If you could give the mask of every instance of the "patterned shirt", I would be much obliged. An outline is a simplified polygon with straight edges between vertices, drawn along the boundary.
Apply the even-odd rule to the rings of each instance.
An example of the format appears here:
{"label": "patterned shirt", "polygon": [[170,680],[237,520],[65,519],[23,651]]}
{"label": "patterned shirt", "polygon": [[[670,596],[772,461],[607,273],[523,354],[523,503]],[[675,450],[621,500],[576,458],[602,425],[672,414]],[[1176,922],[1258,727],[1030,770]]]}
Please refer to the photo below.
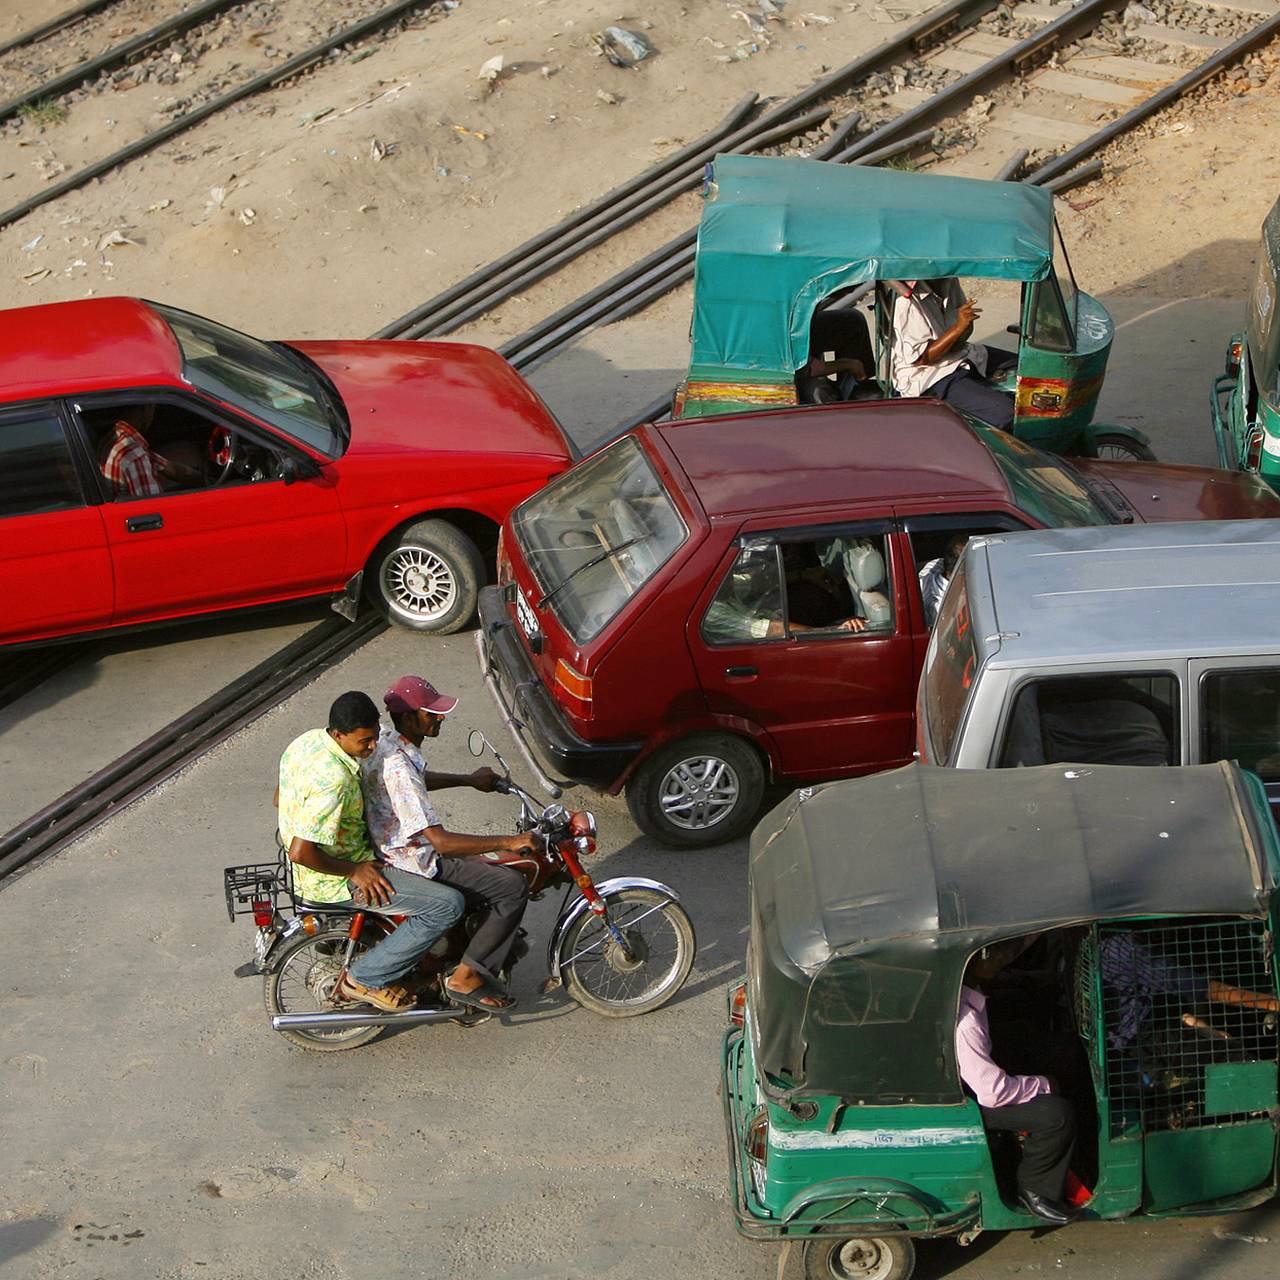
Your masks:
{"label": "patterned shirt", "polygon": [[[359,761],[345,753],[326,730],[317,729],[304,732],[287,747],[280,760],[279,791],[279,831],[286,848],[295,837],[311,841],[332,857],[361,862],[376,858],[365,827]],[[343,902],[351,896],[346,877],[319,872],[295,863],[292,869],[297,896],[315,902]]]}
{"label": "patterned shirt", "polygon": [[401,735],[394,727],[383,727],[374,754],[362,763],[362,779],[366,814],[371,837],[387,863],[411,873],[434,878],[438,865],[437,855],[425,833],[428,828],[442,825],[431,802],[424,778],[426,765],[420,749]]}
{"label": "patterned shirt", "polygon": [[154,456],[142,434],[124,420],[115,423],[115,437],[102,463],[102,473],[111,485],[115,497],[147,497],[160,495],[162,491],[157,472]]}

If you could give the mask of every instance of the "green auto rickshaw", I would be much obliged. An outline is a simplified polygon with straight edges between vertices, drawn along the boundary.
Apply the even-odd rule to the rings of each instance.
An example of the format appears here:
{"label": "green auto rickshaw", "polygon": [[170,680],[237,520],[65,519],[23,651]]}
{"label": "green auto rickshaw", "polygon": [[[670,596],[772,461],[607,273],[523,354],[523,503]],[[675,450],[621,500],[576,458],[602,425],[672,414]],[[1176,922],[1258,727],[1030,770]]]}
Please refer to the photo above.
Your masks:
{"label": "green auto rickshaw", "polygon": [[[997,383],[1014,396],[1013,430],[1020,439],[1060,454],[1153,459],[1146,436],[1128,426],[1093,423],[1114,333],[1113,322],[1102,304],[1077,289],[1054,219],[1052,194],[1025,184],[825,163],[803,159],[721,155],[710,165],[696,251],[690,366],[674,397],[672,415],[679,418],[791,405],[829,397],[831,391],[805,375],[815,354],[861,362],[869,376],[857,390],[857,398],[893,396],[890,364],[895,295],[907,280],[957,277],[1020,283],[1017,366]],[[857,303],[869,301],[871,324]]]}
{"label": "green auto rickshaw", "polygon": [[1276,314],[1277,293],[1280,288],[1280,201],[1276,202],[1263,222],[1261,246],[1249,304],[1246,332],[1233,335],[1228,346],[1225,371],[1215,379],[1210,400],[1219,466],[1257,473],[1280,491],[1280,327]]}
{"label": "green auto rickshaw", "polygon": [[1085,1220],[1220,1213],[1260,1204],[1276,1189],[1277,977],[1274,946],[1280,849],[1260,782],[1230,762],[1173,769],[1060,765],[1003,771],[950,770],[922,764],[798,793],[764,818],[751,839],[747,980],[730,992],[731,1025],[723,1043],[722,1082],[737,1226],[745,1235],[799,1251],[807,1280],[905,1280],[914,1267],[915,1239],[949,1237],[968,1245],[981,1231],[1044,1227],[1016,1199],[1017,1133],[990,1131],[958,1072],[955,1031],[967,963],[1007,938],[1034,939],[1026,953],[987,986],[987,1013],[996,1052],[1012,1030],[1023,1050],[1045,1052],[1075,1113],[1074,1202]]}

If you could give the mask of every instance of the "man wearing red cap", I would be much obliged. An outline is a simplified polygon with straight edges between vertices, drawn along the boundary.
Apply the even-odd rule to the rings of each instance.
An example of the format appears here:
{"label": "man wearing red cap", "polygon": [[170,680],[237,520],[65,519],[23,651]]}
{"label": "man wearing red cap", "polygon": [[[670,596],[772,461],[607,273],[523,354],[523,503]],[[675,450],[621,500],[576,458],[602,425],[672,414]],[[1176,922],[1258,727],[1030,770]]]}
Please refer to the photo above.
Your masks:
{"label": "man wearing red cap", "polygon": [[497,851],[517,851],[530,848],[530,835],[477,835],[451,832],[443,826],[430,800],[430,789],[465,785],[490,792],[500,776],[486,766],[466,775],[429,771],[420,749],[424,739],[437,737],[446,715],[458,705],[455,697],[443,695],[421,676],[404,676],[383,695],[393,726],[382,728],[375,751],[362,767],[366,819],[373,840],[387,864],[453,887],[484,913],[461,961],[445,982],[445,992],[457,1003],[483,1009],[506,1008],[515,1002],[503,992],[498,975],[505,963],[527,904],[528,885],[521,873],[475,856]]}

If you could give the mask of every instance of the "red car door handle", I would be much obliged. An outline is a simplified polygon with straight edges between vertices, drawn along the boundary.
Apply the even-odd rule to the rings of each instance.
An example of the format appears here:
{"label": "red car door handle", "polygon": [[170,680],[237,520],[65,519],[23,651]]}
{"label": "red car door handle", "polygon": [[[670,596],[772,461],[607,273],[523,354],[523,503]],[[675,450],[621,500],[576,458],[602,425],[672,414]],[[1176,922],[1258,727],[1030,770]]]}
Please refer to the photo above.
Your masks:
{"label": "red car door handle", "polygon": [[726,677],[731,680],[747,680],[755,678],[758,674],[758,669],[753,666],[731,666],[726,668],[724,673]]}
{"label": "red car door handle", "polygon": [[149,514],[145,515],[135,516],[126,518],[126,530],[131,533],[141,532],[161,529],[163,525],[162,515],[157,514]]}

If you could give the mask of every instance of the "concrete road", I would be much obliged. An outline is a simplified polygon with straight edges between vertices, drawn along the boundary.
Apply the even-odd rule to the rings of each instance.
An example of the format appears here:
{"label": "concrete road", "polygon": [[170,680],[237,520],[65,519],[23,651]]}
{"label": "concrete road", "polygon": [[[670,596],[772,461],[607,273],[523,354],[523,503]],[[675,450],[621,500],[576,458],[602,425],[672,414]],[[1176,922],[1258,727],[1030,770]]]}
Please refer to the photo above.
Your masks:
{"label": "concrete road", "polygon": [[[270,792],[279,750],[296,733],[319,722],[331,698],[349,687],[377,690],[403,671],[423,671],[463,700],[431,758],[442,769],[471,768],[464,744],[469,725],[493,726],[467,635],[431,642],[393,631],[93,835],[0,891],[3,1133],[0,1137],[0,1266],[5,1276],[105,1280],[220,1280],[448,1277],[471,1280],[668,1276],[701,1280],[764,1280],[777,1274],[777,1250],[735,1236],[725,1196],[725,1158],[716,1085],[724,986],[743,965],[746,855],[742,843],[693,856],[663,853],[636,836],[621,803],[592,797],[604,836],[597,874],[642,873],[671,882],[682,893],[699,931],[699,961],[684,993],[669,1007],[637,1020],[609,1021],[537,990],[554,903],[535,903],[528,916],[534,950],[514,983],[522,1003],[509,1018],[467,1030],[453,1026],[410,1029],[349,1053],[322,1056],[293,1049],[267,1028],[260,981],[231,976],[249,953],[250,923],[227,924],[219,882],[223,864],[272,858]],[[1280,1233],[1274,1209],[1230,1219],[1084,1226],[1048,1236],[985,1237],[968,1252],[946,1245],[923,1250],[919,1276],[995,1276],[1037,1271],[1103,1277],[1270,1279],[1274,1251],[1254,1241]],[[514,805],[465,790],[442,793],[447,823],[460,829],[510,829]]]}

